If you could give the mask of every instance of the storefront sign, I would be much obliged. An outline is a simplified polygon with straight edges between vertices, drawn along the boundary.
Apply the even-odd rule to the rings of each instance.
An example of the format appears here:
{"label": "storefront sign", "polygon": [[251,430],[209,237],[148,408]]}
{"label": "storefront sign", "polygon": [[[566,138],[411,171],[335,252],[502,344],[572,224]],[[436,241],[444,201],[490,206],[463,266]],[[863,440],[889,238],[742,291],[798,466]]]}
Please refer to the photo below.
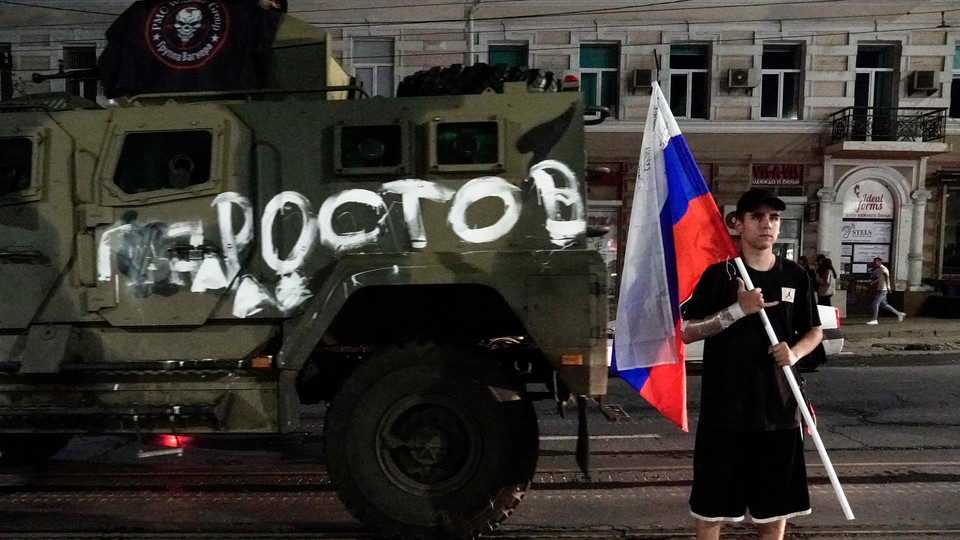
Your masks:
{"label": "storefront sign", "polygon": [[868,263],[872,262],[874,258],[878,257],[885,261],[888,261],[890,245],[885,244],[869,244],[865,245],[859,245],[855,246],[853,258],[853,262],[858,263]]}
{"label": "storefront sign", "polygon": [[863,180],[855,184],[845,197],[843,203],[843,218],[864,219],[894,219],[893,197],[887,187],[875,180]]}
{"label": "storefront sign", "polygon": [[852,221],[844,221],[841,230],[841,243],[863,243],[880,244],[884,243],[889,244],[892,238],[892,222],[886,221],[878,221],[874,222],[864,221],[850,222]]}
{"label": "storefront sign", "polygon": [[589,238],[591,247],[599,252],[604,258],[607,261],[616,259],[617,253],[617,244],[619,213],[619,209],[600,209],[592,208],[588,210],[588,226],[607,229],[608,232],[602,236]]}
{"label": "storefront sign", "polygon": [[803,165],[799,164],[768,164],[761,163],[752,165],[753,179],[752,184],[756,186],[798,186],[802,185],[803,179]]}

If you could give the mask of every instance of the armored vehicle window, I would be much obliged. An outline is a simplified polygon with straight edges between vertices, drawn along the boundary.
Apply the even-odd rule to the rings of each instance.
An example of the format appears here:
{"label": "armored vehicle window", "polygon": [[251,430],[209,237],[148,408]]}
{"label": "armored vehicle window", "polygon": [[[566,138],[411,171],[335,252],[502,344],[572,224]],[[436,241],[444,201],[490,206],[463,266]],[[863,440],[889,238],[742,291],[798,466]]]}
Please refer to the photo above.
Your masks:
{"label": "armored vehicle window", "polygon": [[472,123],[441,123],[437,125],[436,142],[436,156],[438,165],[463,165],[494,164],[501,163],[499,156],[499,130],[497,122],[476,122]]}
{"label": "armored vehicle window", "polygon": [[391,125],[363,126],[345,126],[339,129],[337,141],[339,145],[337,169],[342,173],[364,173],[379,172],[372,169],[383,168],[389,168],[380,172],[396,172],[398,167],[403,165],[403,131],[401,125]]}
{"label": "armored vehicle window", "polygon": [[0,138],[0,196],[24,190],[30,187],[32,175],[32,141],[27,138]]}
{"label": "armored vehicle window", "polygon": [[126,135],[114,177],[114,183],[126,193],[139,193],[167,189],[183,189],[193,185],[201,184],[209,181],[212,149],[212,134],[207,131],[175,131],[171,132],[152,132],[130,133]]}

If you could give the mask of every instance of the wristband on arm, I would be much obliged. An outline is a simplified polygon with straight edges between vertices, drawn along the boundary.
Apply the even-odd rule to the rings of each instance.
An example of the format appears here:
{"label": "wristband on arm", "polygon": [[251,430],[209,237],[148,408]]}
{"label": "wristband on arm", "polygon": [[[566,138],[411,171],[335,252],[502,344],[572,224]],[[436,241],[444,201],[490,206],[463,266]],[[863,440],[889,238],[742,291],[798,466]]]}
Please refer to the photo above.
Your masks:
{"label": "wristband on arm", "polygon": [[739,304],[736,302],[731,305],[706,318],[699,320],[683,320],[681,324],[681,333],[685,342],[691,342],[701,340],[712,336],[718,334],[738,320],[744,317],[745,314]]}

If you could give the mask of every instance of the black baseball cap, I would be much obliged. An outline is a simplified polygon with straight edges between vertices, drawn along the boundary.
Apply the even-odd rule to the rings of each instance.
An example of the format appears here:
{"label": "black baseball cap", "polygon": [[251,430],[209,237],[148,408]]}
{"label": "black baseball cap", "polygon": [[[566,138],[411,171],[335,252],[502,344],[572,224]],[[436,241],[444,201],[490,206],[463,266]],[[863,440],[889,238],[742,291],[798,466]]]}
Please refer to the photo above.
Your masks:
{"label": "black baseball cap", "polygon": [[785,210],[786,206],[784,202],[769,191],[758,188],[752,188],[746,192],[739,198],[736,208],[736,215],[741,216],[746,213],[751,212],[755,210],[762,205],[766,205],[776,210],[781,211]]}

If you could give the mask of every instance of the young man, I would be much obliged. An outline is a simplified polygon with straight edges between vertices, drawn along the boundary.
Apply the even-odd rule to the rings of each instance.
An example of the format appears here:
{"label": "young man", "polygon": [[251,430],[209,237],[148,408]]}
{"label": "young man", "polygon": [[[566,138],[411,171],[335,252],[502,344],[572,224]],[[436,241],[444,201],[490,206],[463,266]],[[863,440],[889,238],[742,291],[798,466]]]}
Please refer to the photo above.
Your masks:
{"label": "young man", "polygon": [[[698,539],[718,539],[723,521],[742,521],[748,511],[758,528],[758,537],[765,540],[782,539],[787,518],[810,513],[799,409],[781,368],[792,365],[812,351],[823,338],[812,285],[804,267],[775,255],[772,249],[780,233],[780,214],[786,204],[766,190],[750,189],[737,202],[735,226],[740,235],[741,256],[755,288],[747,291],[733,261],[714,264],[704,272],[690,300],[684,305],[683,340],[687,343],[705,338],[700,414],[694,451],[694,481],[690,502]],[[771,347],[758,312],[764,308],[780,343]]]}
{"label": "young man", "polygon": [[890,289],[890,275],[889,271],[882,263],[882,258],[876,256],[873,260],[874,278],[870,284],[875,290],[875,294],[871,304],[872,315],[872,319],[865,323],[869,325],[878,325],[879,308],[881,307],[895,314],[898,318],[898,322],[902,322],[906,314],[897,310],[886,301],[887,295]]}

